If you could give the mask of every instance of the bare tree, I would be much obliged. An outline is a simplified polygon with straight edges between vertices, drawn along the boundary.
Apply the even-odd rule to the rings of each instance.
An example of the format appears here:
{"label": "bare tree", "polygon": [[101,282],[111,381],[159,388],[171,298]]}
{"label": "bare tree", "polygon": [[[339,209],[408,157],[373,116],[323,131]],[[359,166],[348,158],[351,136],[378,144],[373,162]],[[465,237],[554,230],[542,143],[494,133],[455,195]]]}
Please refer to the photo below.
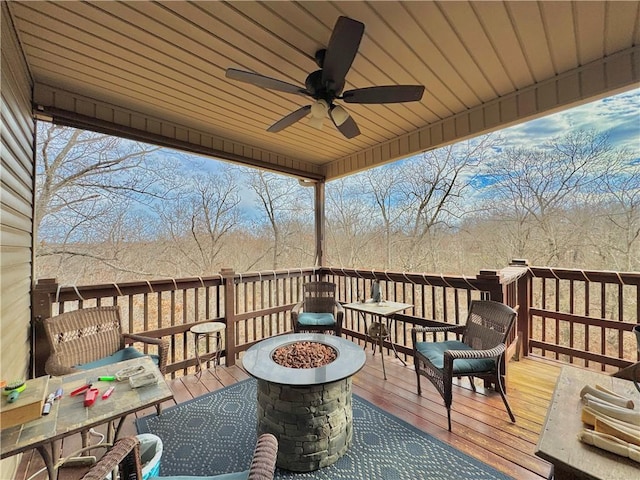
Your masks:
{"label": "bare tree", "polygon": [[453,227],[459,220],[464,212],[463,204],[477,165],[491,153],[496,142],[495,138],[489,135],[473,140],[427,152],[420,157],[409,160],[403,167],[400,174],[404,180],[403,186],[405,197],[403,201],[405,205],[405,241],[408,247],[402,260],[402,267],[406,270],[415,270],[419,268],[437,269],[439,263],[435,256],[439,250],[436,233],[440,230],[445,231]]}
{"label": "bare tree", "polygon": [[378,228],[374,229],[382,236],[382,244],[377,256],[381,260],[380,265],[376,264],[379,268],[388,269],[394,263],[393,252],[393,235],[399,231],[402,218],[408,207],[402,200],[406,193],[406,184],[411,181],[404,177],[404,169],[396,164],[391,164],[363,172],[360,176],[364,185],[365,195],[369,196],[373,204],[370,209],[370,215],[375,217]]}
{"label": "bare tree", "polygon": [[[572,249],[571,242],[580,236],[577,232],[583,230],[586,225],[576,223],[577,217],[571,215],[572,209],[590,202],[603,172],[603,167],[610,158],[611,149],[606,135],[580,131],[570,133],[539,146],[505,150],[491,166],[491,170],[487,177],[492,188],[486,190],[490,198],[489,202],[496,215],[501,217],[518,252],[533,252],[530,239],[543,238],[543,243],[538,246],[539,261],[554,265],[558,263],[566,252]],[[572,225],[568,229],[562,225]]]}
{"label": "bare tree", "polygon": [[598,185],[598,189],[601,193],[603,228],[591,235],[592,245],[600,251],[600,256],[606,259],[606,263],[611,269],[611,264],[615,265],[616,270],[630,271],[637,270],[640,264],[640,164],[631,152],[622,150],[614,152]]}
{"label": "bare tree", "polygon": [[373,240],[375,219],[370,201],[368,202],[359,175],[349,178],[344,178],[332,181],[326,185],[326,206],[327,237],[330,243],[327,247],[328,257],[331,264],[347,267],[373,267],[372,254],[369,250],[369,246]]}
{"label": "bare tree", "polygon": [[216,171],[206,171],[202,166],[194,172],[182,176],[180,185],[174,189],[169,202],[163,202],[156,205],[155,209],[161,221],[159,227],[171,240],[167,245],[167,251],[162,256],[163,262],[171,264],[171,269],[182,274],[186,272],[190,274],[210,275],[218,271],[222,264],[218,261],[225,241],[238,225],[241,217],[239,188],[237,181],[237,169],[225,165]]}
{"label": "bare tree", "polygon": [[[150,166],[150,155],[159,148],[104,135],[45,123],[38,123],[35,213],[35,227],[38,234],[39,244],[35,254],[39,257],[54,255],[62,262],[67,258],[77,256],[104,262],[115,268],[128,269],[118,261],[118,253],[115,243],[126,239],[127,230],[118,227],[133,219],[132,206],[157,195],[154,186],[158,179],[157,170]],[[97,248],[93,245],[108,244],[109,248]]]}
{"label": "bare tree", "polygon": [[276,269],[281,266],[280,260],[285,257],[285,251],[302,253],[302,258],[308,258],[310,250],[313,250],[313,242],[303,242],[304,231],[312,228],[312,201],[311,190],[300,187],[299,182],[295,179],[259,170],[247,170],[249,188],[254,192],[259,212],[265,216],[256,218],[257,229],[261,225],[266,225],[270,233],[271,247],[262,252],[262,256],[271,253],[271,268]]}

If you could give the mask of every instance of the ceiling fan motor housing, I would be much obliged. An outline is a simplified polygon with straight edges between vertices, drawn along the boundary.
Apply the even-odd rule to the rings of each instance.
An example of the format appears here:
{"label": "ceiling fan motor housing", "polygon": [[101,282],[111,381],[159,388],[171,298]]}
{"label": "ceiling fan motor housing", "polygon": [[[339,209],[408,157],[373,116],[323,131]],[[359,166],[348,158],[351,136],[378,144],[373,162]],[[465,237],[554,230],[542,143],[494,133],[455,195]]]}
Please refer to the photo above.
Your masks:
{"label": "ceiling fan motor housing", "polygon": [[327,49],[320,49],[315,54],[315,60],[320,69],[309,74],[305,81],[305,87],[312,97],[317,100],[322,99],[327,101],[327,103],[331,105],[333,101],[339,96],[345,85],[344,78],[339,85],[332,79],[323,84],[322,77],[324,62]]}
{"label": "ceiling fan motor housing", "polygon": [[339,90],[335,88],[334,82],[329,82],[327,85],[323,85],[322,80],[322,70],[317,70],[308,75],[305,81],[305,86],[311,97],[317,100],[326,100],[330,106],[337,97],[345,84],[341,85]]}
{"label": "ceiling fan motor housing", "polygon": [[329,116],[334,124],[345,137],[350,139],[360,134],[356,123],[342,106],[333,103],[337,99],[350,103],[365,104],[396,103],[420,100],[424,91],[424,86],[412,85],[391,85],[375,87],[368,87],[349,90],[343,94],[346,74],[351,67],[363,36],[365,27],[363,23],[341,15],[336,22],[327,47],[316,51],[314,57],[316,63],[320,69],[309,74],[305,81],[305,89],[286,82],[252,72],[233,69],[227,69],[227,77],[255,85],[288,93],[308,95],[315,100],[314,104],[301,107],[282,118],[268,128],[268,132],[278,132],[311,114],[311,118],[319,129],[321,127],[323,119]]}

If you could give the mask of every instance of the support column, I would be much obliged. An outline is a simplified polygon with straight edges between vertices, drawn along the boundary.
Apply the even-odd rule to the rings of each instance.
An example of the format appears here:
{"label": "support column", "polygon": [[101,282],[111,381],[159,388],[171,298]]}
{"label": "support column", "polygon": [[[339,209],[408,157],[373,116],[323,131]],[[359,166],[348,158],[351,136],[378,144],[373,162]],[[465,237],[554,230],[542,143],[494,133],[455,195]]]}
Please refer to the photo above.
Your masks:
{"label": "support column", "polygon": [[314,190],[315,196],[314,200],[315,204],[315,237],[316,241],[315,252],[315,267],[322,267],[324,263],[323,253],[324,255],[325,223],[325,181],[317,181],[314,186]]}
{"label": "support column", "polygon": [[[529,315],[532,286],[532,273],[528,270],[526,274],[518,279],[517,289],[518,313],[516,323],[516,329],[520,342],[518,356],[527,356],[529,351],[529,341],[530,337],[529,324]],[[524,259],[513,259],[510,265],[528,268],[528,261]]]}
{"label": "support column", "polygon": [[500,272],[495,270],[482,270],[476,275],[476,279],[481,282],[481,289],[489,295],[483,294],[482,297],[483,300],[490,300],[498,302],[504,302],[504,295]]}
{"label": "support column", "polygon": [[58,288],[57,279],[53,278],[47,279],[39,279],[32,291],[32,308],[31,331],[31,356],[30,375],[33,378],[45,375],[45,364],[50,354],[50,349],[46,337],[43,325],[43,320],[52,316],[52,312],[53,296]]}

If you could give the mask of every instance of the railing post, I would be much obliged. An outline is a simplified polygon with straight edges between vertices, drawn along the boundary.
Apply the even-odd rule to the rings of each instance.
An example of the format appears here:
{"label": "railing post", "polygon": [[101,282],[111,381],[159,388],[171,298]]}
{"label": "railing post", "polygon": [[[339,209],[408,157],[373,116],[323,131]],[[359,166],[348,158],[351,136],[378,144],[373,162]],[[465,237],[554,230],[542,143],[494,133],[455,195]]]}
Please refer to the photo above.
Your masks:
{"label": "railing post", "polygon": [[231,366],[235,365],[236,355],[237,350],[236,339],[235,303],[235,285],[234,281],[235,273],[232,268],[222,268],[220,273],[223,278],[225,288],[224,293],[224,308],[226,323],[225,337],[226,353],[226,366]]}
{"label": "railing post", "polygon": [[[532,285],[532,276],[529,270],[527,273],[518,279],[517,289],[517,296],[519,308],[518,311],[516,328],[521,341],[519,355],[527,356],[529,351],[529,341],[530,337],[529,324],[529,314]],[[514,266],[529,267],[528,261],[523,259],[515,259],[509,264]]]}
{"label": "railing post", "polygon": [[488,292],[489,297],[488,299],[498,302],[503,302],[505,298],[503,287],[501,283],[501,276],[499,271],[493,270],[481,270],[476,277],[476,279],[482,282],[481,290]]}
{"label": "railing post", "polygon": [[31,331],[31,361],[30,370],[32,378],[45,375],[45,364],[50,354],[50,351],[43,325],[43,320],[52,316],[53,293],[57,292],[58,286],[57,279],[52,278],[38,280],[32,291],[32,308]]}

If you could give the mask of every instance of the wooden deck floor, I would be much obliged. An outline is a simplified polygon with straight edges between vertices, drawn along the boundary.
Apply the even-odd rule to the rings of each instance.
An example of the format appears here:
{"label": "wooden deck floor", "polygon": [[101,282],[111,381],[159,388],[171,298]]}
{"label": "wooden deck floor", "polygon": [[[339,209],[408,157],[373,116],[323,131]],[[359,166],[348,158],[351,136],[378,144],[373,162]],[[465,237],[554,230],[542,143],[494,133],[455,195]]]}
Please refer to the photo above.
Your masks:
{"label": "wooden deck floor", "polygon": [[[373,356],[368,348],[366,365],[354,378],[354,393],[437,438],[519,480],[540,480],[549,476],[550,465],[533,454],[560,368],[559,364],[530,358],[510,363],[507,395],[517,421],[515,425],[510,422],[499,395],[491,390],[486,395],[480,386],[477,393],[472,393],[467,380],[462,380],[459,387],[454,387],[454,400],[452,414],[452,433],[447,431],[446,411],[439,396],[431,384],[423,379],[423,394],[420,398],[416,392],[416,379],[412,364],[406,367],[390,356],[385,357],[388,380],[384,381],[379,355]],[[206,371],[199,380],[192,376],[176,379],[169,382],[175,398],[165,406],[186,401],[203,394],[240,381],[249,377],[241,367],[217,368],[218,378],[214,376],[212,370]],[[16,479],[25,480],[44,465],[36,451],[24,454]],[[65,480],[80,478],[83,468],[63,468],[58,478]],[[137,434],[131,416],[125,423],[121,436]],[[79,439],[74,437],[63,444],[64,453],[69,452],[78,447]],[[143,417],[156,411],[152,409],[138,414]],[[45,472],[34,479],[46,479]]]}

